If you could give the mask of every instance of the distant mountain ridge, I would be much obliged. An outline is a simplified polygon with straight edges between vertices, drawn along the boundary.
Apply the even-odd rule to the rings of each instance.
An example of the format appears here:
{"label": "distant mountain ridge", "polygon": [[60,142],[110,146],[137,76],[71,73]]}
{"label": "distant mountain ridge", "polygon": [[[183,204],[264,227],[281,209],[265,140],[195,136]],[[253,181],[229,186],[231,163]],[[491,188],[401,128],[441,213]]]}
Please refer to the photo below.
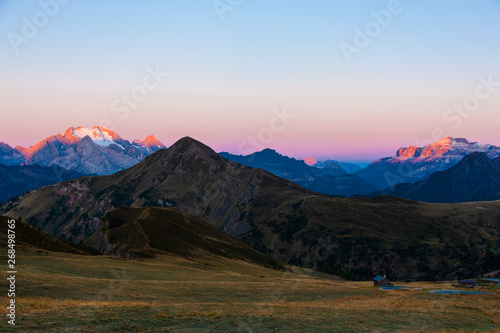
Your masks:
{"label": "distant mountain ridge", "polygon": [[415,183],[407,183],[399,184],[391,188],[372,193],[371,196],[382,195],[392,195],[403,198],[420,201],[440,203],[448,203],[477,201],[496,200],[500,199],[500,157],[490,161],[486,153],[472,153],[463,158],[459,163],[447,170],[435,172],[428,178],[422,181]]}
{"label": "distant mountain ridge", "polygon": [[63,135],[59,134],[49,137],[29,148],[18,146],[14,148],[4,143],[0,143],[0,163],[8,165],[28,165],[37,164],[41,166],[49,166],[55,164],[69,170],[73,170],[83,174],[96,174],[100,175],[111,174],[135,165],[145,157],[158,150],[166,148],[162,143],[153,136],[149,136],[144,140],[136,140],[131,143],[121,138],[117,133],[100,126],[90,128],[80,127],[69,127]]}
{"label": "distant mountain ridge", "polygon": [[387,188],[401,183],[410,182],[416,182],[424,179],[428,177],[436,171],[442,171],[451,168],[466,156],[472,153],[477,152],[485,153],[490,158],[500,157],[500,147],[487,144],[479,144],[476,142],[470,142],[463,138],[458,138],[446,137],[441,140],[424,147],[415,147],[415,146],[400,148],[396,153],[394,157],[387,157],[373,162],[365,168],[354,173],[366,181],[372,183],[381,189]]}
{"label": "distant mountain ridge", "polygon": [[348,173],[351,174],[362,169],[358,164],[351,163],[345,162],[341,162],[333,160],[324,160],[326,161],[321,161],[316,164],[315,167],[320,168],[329,168],[333,166],[339,167]]}
{"label": "distant mountain ridge", "polygon": [[48,167],[45,167],[37,165],[15,166],[7,166],[0,163],[0,201],[6,201],[11,198],[22,194],[28,191],[41,187],[76,178],[82,177],[83,175],[75,171],[65,169],[57,165],[52,165]]}
{"label": "distant mountain ridge", "polygon": [[[225,152],[218,153],[222,156],[238,163],[257,168],[262,168],[274,174],[279,174],[283,178],[288,179],[293,181],[306,179],[315,176],[319,174],[318,170],[306,164],[303,160],[299,160],[280,154],[274,149],[267,148],[263,150],[249,155],[235,155]],[[342,175],[347,173],[338,167],[329,169],[329,175]]]}
{"label": "distant mountain ridge", "polygon": [[316,192],[329,195],[342,195],[347,196],[359,194],[363,195],[371,192],[378,188],[354,175],[349,174],[338,165],[334,163],[326,163],[323,168],[317,168],[309,165],[303,160],[299,160],[279,154],[277,151],[268,148],[261,151],[245,156],[239,155],[235,155],[225,152],[220,153],[220,155],[235,162],[255,168],[261,168],[283,178]]}
{"label": "distant mountain ridge", "polygon": [[303,161],[309,166],[310,166],[318,168],[327,168],[331,167],[336,168],[340,168],[346,172],[349,173],[353,173],[362,169],[358,164],[351,163],[345,162],[341,162],[333,160],[317,161],[315,158],[311,157],[307,157],[309,158],[304,158]]}

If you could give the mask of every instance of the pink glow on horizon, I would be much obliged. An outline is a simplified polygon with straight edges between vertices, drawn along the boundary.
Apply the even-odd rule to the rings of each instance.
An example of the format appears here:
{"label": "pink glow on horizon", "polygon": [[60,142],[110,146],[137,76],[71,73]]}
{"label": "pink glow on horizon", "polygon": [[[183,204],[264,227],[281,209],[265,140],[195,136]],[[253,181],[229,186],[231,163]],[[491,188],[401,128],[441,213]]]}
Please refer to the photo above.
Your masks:
{"label": "pink glow on horizon", "polygon": [[[385,148],[378,147],[376,142],[361,147],[353,145],[334,144],[323,147],[317,145],[314,141],[306,139],[302,141],[292,138],[287,142],[287,137],[283,137],[267,145],[263,145],[253,149],[252,152],[259,151],[265,148],[271,148],[276,150],[281,154],[299,159],[308,157],[312,157],[319,161],[329,159],[335,159],[345,161],[362,161],[366,162],[383,157],[389,156],[393,156],[396,150],[400,146],[392,144],[393,147]],[[238,150],[239,144],[245,140],[237,139],[232,140],[222,139],[207,135],[164,135],[161,133],[154,133],[150,131],[137,131],[133,134],[115,131],[123,138],[131,142],[136,139],[144,140],[149,135],[154,135],[164,144],[168,147],[172,145],[179,139],[184,136],[189,136],[209,146],[217,152],[226,151],[235,154],[242,154]],[[0,137],[0,142],[5,142],[13,147],[20,146],[28,148],[53,135],[59,134],[64,135],[65,129],[52,132],[47,132],[39,136],[34,132],[29,135],[25,133],[16,132],[9,136],[13,140],[7,140]]]}
{"label": "pink glow on horizon", "polygon": [[[299,159],[312,157],[319,161],[330,159],[341,161],[365,163],[386,157],[393,157],[399,148],[415,145],[422,146],[424,141],[433,139],[423,135],[419,136],[411,134],[401,135],[382,136],[369,133],[348,135],[347,133],[333,134],[315,133],[308,135],[295,133],[295,129],[291,127],[290,132],[277,133],[272,142],[252,148],[252,152],[268,148],[274,149],[281,154]],[[167,132],[154,125],[147,129],[136,127],[126,127],[119,124],[115,130],[118,135],[131,142],[136,139],[144,140],[148,135],[154,135],[164,144],[168,147],[184,136],[189,136],[211,147],[217,152],[226,151],[235,154],[241,154],[238,148],[241,143],[246,141],[249,136],[230,129],[225,133],[220,131],[216,133],[212,130],[185,132],[181,130]],[[76,127],[75,123],[63,128],[58,128],[53,124],[42,127],[30,123],[31,128],[25,126],[22,131],[17,131],[13,128],[7,128],[1,133],[0,142],[4,142],[14,147],[19,145],[27,148],[52,135],[61,134],[69,127]],[[492,134],[485,130],[484,137],[461,133],[452,137],[464,137],[471,141],[476,141],[483,144],[488,144],[500,145],[500,140],[491,140]],[[83,124],[87,127],[92,127],[96,124]],[[439,137],[433,141],[438,141],[443,137]]]}

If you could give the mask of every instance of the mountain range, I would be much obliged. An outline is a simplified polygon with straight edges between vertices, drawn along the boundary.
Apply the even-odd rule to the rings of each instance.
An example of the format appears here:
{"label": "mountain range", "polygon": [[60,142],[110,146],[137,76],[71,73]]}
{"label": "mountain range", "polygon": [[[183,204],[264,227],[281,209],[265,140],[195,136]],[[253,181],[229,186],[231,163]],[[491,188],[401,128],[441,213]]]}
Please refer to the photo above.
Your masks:
{"label": "mountain range", "polygon": [[25,220],[49,233],[77,243],[86,240],[97,232],[108,229],[104,217],[112,209],[124,206],[174,208],[204,221],[232,236],[238,237],[246,243],[277,260],[341,275],[350,278],[366,278],[382,272],[395,278],[442,279],[468,275],[475,268],[478,272],[498,269],[499,253],[493,250],[500,240],[500,207],[498,202],[486,202],[466,204],[439,204],[423,203],[385,196],[373,198],[335,198],[316,193],[261,169],[256,169],[227,160],[202,143],[187,137],[180,140],[171,147],[152,154],[133,167],[107,176],[84,177],[33,190],[4,204],[0,209],[6,216],[22,216]]}
{"label": "mountain range", "polygon": [[[263,169],[313,191],[324,194],[338,196],[372,195],[376,193],[395,194],[394,185],[405,183],[413,183],[425,180],[435,172],[447,170],[455,165],[463,158],[472,152],[482,152],[492,159],[500,156],[500,148],[492,145],[484,145],[461,138],[447,137],[439,141],[424,147],[413,146],[399,149],[393,157],[380,159],[362,169],[356,164],[341,162],[332,160],[318,161],[312,157],[300,160],[284,156],[272,149],[268,149],[245,156],[236,155],[225,152],[219,153],[223,157],[244,165]],[[108,175],[128,168],[136,164],[152,153],[166,147],[152,135],[143,140],[127,141],[111,130],[98,126],[93,128],[75,127],[67,129],[64,135],[59,134],[46,138],[30,148],[17,147],[13,148],[5,143],[0,143],[0,163],[9,166],[21,166],[38,165],[48,167],[56,165],[78,173],[74,175],[56,179],[52,181],[41,175],[39,181],[35,173],[31,178],[19,177],[19,186],[9,186],[7,181],[3,186],[4,192],[0,197],[1,201],[35,188],[53,183],[57,180],[71,179],[84,175]],[[423,196],[410,196],[425,201],[434,201]],[[11,183],[16,181],[16,177],[8,176]],[[401,191],[401,197],[409,197]],[[32,170],[27,170],[24,174],[29,174]],[[44,173],[49,175],[51,170]]]}
{"label": "mountain range", "polygon": [[318,161],[314,158],[313,157],[309,157],[304,159],[304,162],[309,166],[310,166],[318,168],[327,168],[331,167],[335,168],[339,168],[343,170],[347,173],[353,173],[362,169],[358,164],[345,162],[341,162],[333,160]]}
{"label": "mountain range", "polygon": [[376,187],[355,175],[349,174],[340,166],[332,161],[323,164],[321,168],[314,167],[309,165],[303,160],[297,160],[280,154],[274,150],[270,149],[263,150],[246,156],[235,155],[225,152],[219,153],[223,157],[241,164],[256,168],[261,168],[313,191],[324,194],[331,195],[340,195],[344,196],[369,194],[377,189]]}
{"label": "mountain range", "polygon": [[399,184],[385,190],[372,193],[371,196],[384,195],[391,195],[403,198],[420,201],[442,203],[494,200],[500,199],[500,157],[492,160],[484,153],[472,153],[463,158],[459,163],[447,170],[435,172],[428,178],[420,182]]}
{"label": "mountain range", "polygon": [[417,147],[413,146],[409,147],[401,148],[397,151],[394,157],[386,157],[373,162],[365,168],[354,173],[380,189],[384,189],[402,183],[410,182],[413,183],[425,179],[435,172],[445,170],[451,168],[466,156],[475,152],[481,152],[486,154],[490,158],[500,157],[500,147],[487,144],[479,144],[476,142],[470,142],[463,138],[456,138],[446,137],[439,141],[424,147]]}
{"label": "mountain range", "polygon": [[77,127],[68,128],[63,135],[59,134],[51,136],[28,148],[17,146],[13,148],[5,143],[0,143],[0,163],[7,165],[16,165],[20,166],[36,164],[42,166],[58,165],[68,170],[73,170],[85,175],[95,174],[100,175],[111,174],[134,165],[153,152],[166,147],[152,135],[143,140],[135,140],[131,143],[112,131],[100,126],[91,128]]}

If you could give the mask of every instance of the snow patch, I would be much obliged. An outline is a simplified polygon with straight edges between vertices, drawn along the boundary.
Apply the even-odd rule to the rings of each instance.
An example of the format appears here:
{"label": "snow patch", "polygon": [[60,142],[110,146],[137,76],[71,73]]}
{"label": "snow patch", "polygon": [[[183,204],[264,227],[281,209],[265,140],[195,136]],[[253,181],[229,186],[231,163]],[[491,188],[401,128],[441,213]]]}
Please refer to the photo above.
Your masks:
{"label": "snow patch", "polygon": [[72,134],[81,139],[82,139],[86,136],[89,136],[93,142],[100,146],[109,147],[112,143],[124,149],[126,148],[114,141],[112,136],[107,132],[102,132],[99,128],[95,127],[96,128],[91,128],[77,127],[72,130]]}

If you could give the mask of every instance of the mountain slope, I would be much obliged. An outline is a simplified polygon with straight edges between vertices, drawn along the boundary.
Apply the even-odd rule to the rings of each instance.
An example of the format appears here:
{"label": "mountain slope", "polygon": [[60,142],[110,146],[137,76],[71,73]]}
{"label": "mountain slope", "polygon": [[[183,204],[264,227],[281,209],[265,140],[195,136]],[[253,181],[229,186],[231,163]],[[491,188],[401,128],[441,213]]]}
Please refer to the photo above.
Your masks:
{"label": "mountain slope", "polygon": [[75,171],[70,171],[56,165],[52,165],[49,167],[43,167],[38,165],[16,166],[6,166],[0,163],[0,201],[5,201],[15,196],[17,196],[34,189],[63,181],[82,177],[83,175]]}
{"label": "mountain slope", "polygon": [[168,149],[154,153],[135,166],[110,176],[86,177],[49,186],[30,192],[3,206],[2,210],[10,216],[18,216],[54,235],[59,235],[75,242],[86,239],[100,229],[100,219],[112,208],[124,206],[152,206],[173,207],[203,220],[230,235],[239,237],[248,244],[280,261],[306,266],[353,278],[369,278],[382,273],[398,278],[444,279],[472,273],[473,267],[478,272],[500,269],[500,257],[492,250],[500,240],[500,202],[461,204],[436,204],[422,203],[391,197],[363,198],[333,198],[313,192],[261,169],[254,169],[225,159],[203,144],[190,138],[183,138]]}
{"label": "mountain slope", "polygon": [[500,199],[500,166],[496,163],[488,158],[485,153],[473,153],[468,155],[453,167],[447,170],[434,173],[428,179],[415,183],[410,183],[400,184],[382,191],[373,193],[372,195],[393,195],[398,197],[427,202],[436,202],[446,203],[474,201],[495,200]]}
{"label": "mountain slope", "polygon": [[86,245],[91,246],[107,254],[129,257],[150,257],[156,254],[162,254],[166,253],[178,255],[185,258],[200,258],[200,256],[216,256],[247,261],[266,267],[278,267],[277,263],[244,243],[227,235],[204,221],[171,208],[144,208],[122,207],[110,211],[104,216],[100,225],[100,230],[86,241]]}
{"label": "mountain slope", "polygon": [[[101,254],[99,251],[91,247],[78,245],[73,244],[63,239],[55,237],[43,232],[32,226],[26,223],[16,219],[14,224],[16,250],[20,247],[33,247],[37,249],[55,252],[63,252],[77,254],[89,254],[96,255]],[[11,219],[4,216],[0,216],[0,246],[6,250],[8,243],[8,222],[12,225]]]}
{"label": "mountain slope", "polygon": [[448,169],[455,165],[466,156],[474,152],[482,152],[486,154],[491,158],[500,157],[500,148],[489,144],[484,145],[461,138],[456,138],[446,137],[439,141],[431,144],[425,147],[417,147],[413,146],[409,147],[401,148],[397,151],[394,157],[388,157],[375,161],[365,168],[356,172],[356,175],[382,189],[406,182],[416,182],[425,179],[435,172]]}
{"label": "mountain slope", "polygon": [[18,151],[7,144],[2,142],[0,142],[0,163],[6,165],[20,165],[24,160],[24,159]]}
{"label": "mountain slope", "polygon": [[378,189],[374,186],[364,181],[358,176],[347,174],[339,165],[332,163],[326,163],[322,169],[307,165],[305,161],[284,156],[271,149],[266,149],[247,156],[239,156],[224,152],[219,154],[223,157],[241,164],[256,168],[260,168],[270,172],[278,176],[289,180],[304,187],[316,192],[329,195],[340,195],[347,196],[359,194],[367,194]]}
{"label": "mountain slope", "polygon": [[365,195],[375,190],[375,186],[361,179],[359,176],[351,174],[345,174],[336,176],[328,175],[320,176],[311,180],[296,181],[297,184],[315,192],[328,195],[339,196]]}

